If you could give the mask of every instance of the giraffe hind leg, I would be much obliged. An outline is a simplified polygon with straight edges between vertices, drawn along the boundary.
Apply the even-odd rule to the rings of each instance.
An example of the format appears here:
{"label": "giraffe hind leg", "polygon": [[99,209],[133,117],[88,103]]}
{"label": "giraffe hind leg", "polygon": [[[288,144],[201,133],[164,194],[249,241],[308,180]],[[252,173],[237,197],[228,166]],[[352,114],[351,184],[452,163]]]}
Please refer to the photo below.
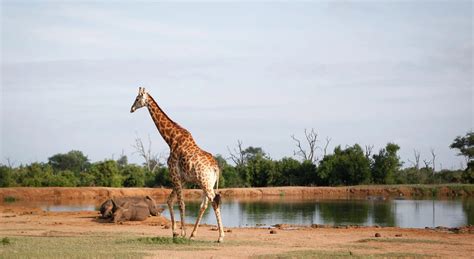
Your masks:
{"label": "giraffe hind leg", "polygon": [[221,198],[220,194],[215,194],[214,190],[212,189],[211,189],[207,191],[208,200],[212,202],[212,206],[214,210],[218,227],[219,233],[219,237],[217,241],[219,243],[223,242],[225,236],[221,217],[220,208]]}
{"label": "giraffe hind leg", "polygon": [[198,228],[203,215],[208,206],[208,203],[209,199],[207,195],[204,195],[203,198],[200,208],[200,210],[196,221],[192,232],[190,236],[191,239],[197,235],[197,230]]}
{"label": "giraffe hind leg", "polygon": [[217,242],[222,243],[224,239],[224,235],[225,236],[222,222],[221,218],[220,209],[219,203],[213,200],[212,205],[215,212],[217,222],[218,226],[219,233],[219,237]]}

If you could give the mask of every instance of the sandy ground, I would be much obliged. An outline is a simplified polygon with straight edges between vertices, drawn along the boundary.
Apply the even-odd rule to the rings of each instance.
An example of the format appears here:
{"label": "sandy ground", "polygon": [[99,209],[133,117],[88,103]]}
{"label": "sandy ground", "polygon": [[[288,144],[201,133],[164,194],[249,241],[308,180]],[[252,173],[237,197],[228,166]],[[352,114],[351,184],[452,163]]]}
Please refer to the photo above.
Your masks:
{"label": "sandy ground", "polygon": [[[282,225],[271,229],[265,228],[226,228],[225,242],[221,245],[210,241],[217,241],[218,234],[214,226],[202,225],[199,229],[196,240],[207,241],[205,246],[191,246],[182,248],[175,244],[147,249],[154,246],[138,246],[144,256],[163,258],[218,258],[263,257],[267,258],[330,257],[366,257],[371,256],[387,258],[396,257],[417,257],[474,258],[474,226],[457,229],[404,229],[393,227],[358,227],[292,226]],[[16,238],[38,238],[38,240],[73,237],[80,241],[82,237],[93,239],[99,237],[128,237],[136,239],[140,237],[171,237],[170,221],[162,216],[150,217],[142,222],[128,222],[121,224],[110,223],[99,218],[99,213],[92,211],[66,212],[48,212],[33,208],[29,205],[42,201],[77,204],[81,201],[98,204],[109,197],[134,196],[149,195],[162,202],[171,190],[160,188],[114,188],[87,187],[83,188],[0,188],[0,198],[5,200],[11,197],[15,199],[14,203],[0,203],[0,239],[5,237]],[[411,186],[357,186],[355,187],[277,187],[273,188],[225,189],[219,190],[224,198],[255,199],[263,197],[267,199],[282,197],[299,199],[304,198],[330,199],[375,196],[379,197],[396,196],[412,197],[427,187]],[[454,195],[473,196],[472,186],[454,191],[450,186],[435,186],[440,197],[449,197]],[[200,190],[185,190],[185,199],[192,199],[201,197]],[[0,256],[17,257],[9,253],[8,246],[0,244]],[[188,237],[192,229],[191,224],[187,228]],[[376,232],[381,236],[375,238]],[[112,247],[117,244],[111,242]]]}
{"label": "sandy ground", "polygon": [[[169,248],[157,250],[152,250],[147,253],[150,257],[167,258],[229,258],[242,257],[286,255],[290,257],[331,257],[335,255],[357,256],[406,257],[418,257],[422,256],[452,258],[474,258],[474,228],[465,228],[455,232],[445,229],[441,230],[364,227],[357,227],[339,228],[315,226],[311,227],[283,226],[272,229],[277,233],[271,234],[270,229],[248,228],[227,228],[226,236],[224,244],[211,243],[211,247],[196,249],[177,249]],[[57,237],[111,235],[140,236],[171,236],[171,231],[168,220],[162,216],[150,217],[142,222],[128,222],[121,224],[110,223],[98,218],[99,214],[93,211],[69,212],[45,212],[41,210],[17,206],[2,205],[0,209],[0,237]],[[199,228],[197,240],[216,240],[218,235],[214,226],[203,225]],[[187,229],[189,235],[192,227],[190,224]],[[377,232],[382,237],[374,237]]]}

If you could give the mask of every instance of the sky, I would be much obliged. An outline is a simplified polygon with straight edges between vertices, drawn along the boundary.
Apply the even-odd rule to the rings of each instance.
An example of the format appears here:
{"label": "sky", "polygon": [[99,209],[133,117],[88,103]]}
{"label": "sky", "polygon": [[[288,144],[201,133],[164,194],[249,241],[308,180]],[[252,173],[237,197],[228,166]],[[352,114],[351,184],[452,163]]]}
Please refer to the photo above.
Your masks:
{"label": "sky", "polygon": [[416,148],[421,154],[421,160],[431,160],[430,149],[436,152],[436,167],[451,169],[463,167],[466,161],[449,148],[454,138],[473,129],[473,1],[398,1],[218,2],[88,1],[11,1],[1,0],[1,36],[0,163],[6,163],[8,159],[16,165],[34,162],[44,162],[54,154],[81,149],[93,162],[118,157],[123,153],[133,162],[142,162],[132,147],[136,136],[145,140],[150,136],[153,151],[167,155],[168,148],[156,129],[145,108],[130,114],[130,108],[140,86],[144,86],[168,115],[191,132],[200,147],[214,154],[229,156],[228,148],[233,149],[239,139],[246,146],[261,146],[272,158],[293,157],[296,146],[290,135],[303,139],[305,129],[315,128],[323,145],[326,137],[331,137],[329,151],[337,145],[373,145],[375,153],[389,142],[398,143],[400,159],[408,166]]}

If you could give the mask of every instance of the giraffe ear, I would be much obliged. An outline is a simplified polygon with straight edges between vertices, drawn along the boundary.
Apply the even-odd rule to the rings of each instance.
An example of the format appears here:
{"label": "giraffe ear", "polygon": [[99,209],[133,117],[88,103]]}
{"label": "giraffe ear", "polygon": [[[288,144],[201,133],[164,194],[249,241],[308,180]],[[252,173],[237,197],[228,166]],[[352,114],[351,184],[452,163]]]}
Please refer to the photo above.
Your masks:
{"label": "giraffe ear", "polygon": [[139,94],[143,93],[142,92],[142,87],[139,87],[138,95]]}

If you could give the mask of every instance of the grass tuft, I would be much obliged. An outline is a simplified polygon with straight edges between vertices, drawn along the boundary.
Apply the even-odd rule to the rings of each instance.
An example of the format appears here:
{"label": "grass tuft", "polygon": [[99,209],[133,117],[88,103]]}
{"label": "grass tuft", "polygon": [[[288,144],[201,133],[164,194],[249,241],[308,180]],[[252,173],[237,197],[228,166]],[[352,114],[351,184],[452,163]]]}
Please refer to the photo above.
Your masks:
{"label": "grass tuft", "polygon": [[198,243],[200,241],[189,240],[191,239],[180,237],[173,237],[175,238],[167,237],[145,237],[141,238],[137,238],[138,242],[142,243],[151,244],[166,245],[173,244],[186,245],[190,245],[194,243]]}
{"label": "grass tuft", "polygon": [[214,243],[210,241],[194,240],[188,238],[182,237],[162,237],[159,236],[155,237],[142,237],[135,239],[131,239],[123,241],[117,241],[123,243],[123,242],[127,243],[140,244],[150,244],[163,246],[170,247],[175,247],[176,244],[178,246],[176,247],[183,246],[202,246],[211,245]]}
{"label": "grass tuft", "polygon": [[16,198],[11,196],[5,196],[7,197],[3,197],[5,198],[3,199],[5,203],[12,203],[16,201]]}
{"label": "grass tuft", "polygon": [[5,237],[1,239],[2,246],[3,245],[7,245],[11,244],[11,240],[7,237]]}

